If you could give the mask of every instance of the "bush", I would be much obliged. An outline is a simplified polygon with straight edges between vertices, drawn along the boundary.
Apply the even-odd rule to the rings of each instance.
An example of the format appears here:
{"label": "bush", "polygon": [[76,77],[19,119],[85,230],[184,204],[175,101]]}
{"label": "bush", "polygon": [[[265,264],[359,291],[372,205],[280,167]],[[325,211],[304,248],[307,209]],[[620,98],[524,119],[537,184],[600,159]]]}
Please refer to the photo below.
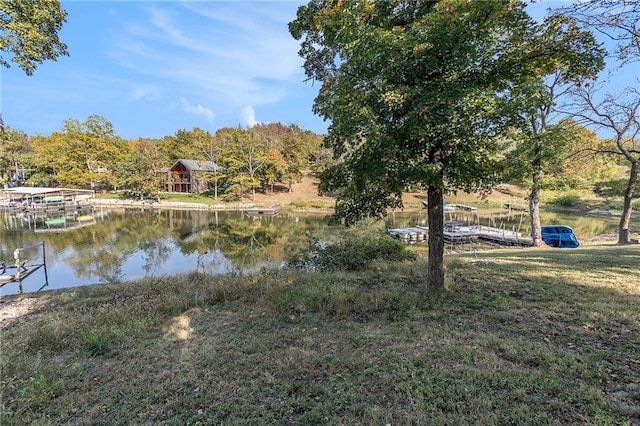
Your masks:
{"label": "bush", "polygon": [[548,202],[549,205],[553,205],[559,207],[565,207],[567,208],[572,207],[576,207],[581,205],[581,197],[579,193],[571,191],[565,193],[556,197]]}
{"label": "bush", "polygon": [[300,268],[305,268],[323,271],[356,271],[365,269],[372,261],[395,261],[416,260],[416,254],[407,250],[406,246],[401,242],[386,235],[377,235],[353,236],[332,245],[325,245],[316,240],[312,240],[308,246],[296,255],[290,263]]}

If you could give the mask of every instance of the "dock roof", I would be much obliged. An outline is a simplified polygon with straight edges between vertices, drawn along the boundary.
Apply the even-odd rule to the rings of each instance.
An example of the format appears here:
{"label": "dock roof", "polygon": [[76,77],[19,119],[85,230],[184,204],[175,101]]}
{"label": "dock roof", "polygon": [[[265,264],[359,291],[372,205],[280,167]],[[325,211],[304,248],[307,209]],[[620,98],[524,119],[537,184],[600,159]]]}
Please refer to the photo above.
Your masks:
{"label": "dock roof", "polygon": [[95,191],[91,190],[68,188],[62,188],[40,187],[15,187],[13,188],[6,188],[2,190],[5,194],[12,195],[30,196],[43,195],[53,193],[62,193],[85,194],[89,194],[93,195]]}

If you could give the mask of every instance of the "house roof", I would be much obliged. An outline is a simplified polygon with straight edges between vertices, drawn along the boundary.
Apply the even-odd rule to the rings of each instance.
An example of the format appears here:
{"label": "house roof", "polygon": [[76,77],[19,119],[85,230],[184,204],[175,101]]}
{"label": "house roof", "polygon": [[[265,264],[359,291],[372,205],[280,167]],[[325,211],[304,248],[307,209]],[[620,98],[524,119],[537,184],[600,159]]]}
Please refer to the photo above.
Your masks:
{"label": "house roof", "polygon": [[185,159],[178,159],[171,167],[172,170],[178,163],[182,163],[185,167],[191,171],[203,171],[207,172],[218,171],[222,171],[225,169],[212,161],[201,160]]}

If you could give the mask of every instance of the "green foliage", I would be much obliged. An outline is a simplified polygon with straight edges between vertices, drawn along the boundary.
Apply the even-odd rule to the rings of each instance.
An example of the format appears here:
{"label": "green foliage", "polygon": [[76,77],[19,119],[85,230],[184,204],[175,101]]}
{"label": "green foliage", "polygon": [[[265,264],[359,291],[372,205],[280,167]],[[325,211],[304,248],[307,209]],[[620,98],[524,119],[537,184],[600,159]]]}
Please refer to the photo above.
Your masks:
{"label": "green foliage", "polygon": [[[601,196],[608,197],[617,197],[621,194],[623,194],[628,184],[628,179],[616,179],[605,181],[597,182],[594,187],[594,192]],[[640,185],[636,185],[633,197],[640,198]]]}
{"label": "green foliage", "polygon": [[568,208],[580,206],[582,204],[581,197],[580,193],[572,191],[568,191],[548,201],[547,204],[562,207]]}
{"label": "green foliage", "polygon": [[375,234],[366,234],[364,235],[352,235],[334,244],[323,244],[316,240],[310,240],[309,245],[291,259],[290,264],[297,266],[322,271],[352,271],[363,270],[376,261],[383,261],[396,262],[416,259],[416,254],[408,250],[403,243],[385,234],[381,235]]}
{"label": "green foliage", "polygon": [[0,185],[8,184],[15,186],[22,185],[28,176],[25,170],[31,167],[30,155],[31,149],[28,136],[23,132],[9,128],[3,126],[0,132]]}
{"label": "green foliage", "polygon": [[55,60],[60,56],[68,55],[67,46],[59,40],[58,34],[66,20],[67,12],[62,9],[58,0],[3,0],[0,4],[0,49],[3,54],[0,58],[0,65],[9,68],[9,59],[5,54],[10,54],[10,60],[15,63],[28,75],[32,75],[38,65],[47,60]]}
{"label": "green foliage", "polygon": [[134,141],[130,142],[130,154],[124,158],[115,166],[114,175],[116,179],[118,188],[128,190],[128,194],[151,194],[163,189],[167,179],[166,174],[159,172],[161,167],[168,164],[167,155],[161,151],[158,141],[140,138]]}
{"label": "green foliage", "polygon": [[81,340],[89,355],[93,357],[98,356],[109,356],[114,348],[114,336],[108,330],[100,329],[96,329],[85,333],[82,335]]}
{"label": "green foliage", "polygon": [[368,215],[377,216],[387,208],[397,206],[402,189],[417,184],[453,190],[475,191],[495,182],[501,166],[496,162],[497,138],[506,127],[513,105],[504,98],[506,89],[538,78],[555,69],[572,47],[560,33],[561,23],[556,22],[557,34],[548,27],[538,27],[526,15],[523,4],[496,1],[468,2],[446,1],[398,7],[396,2],[370,4],[358,1],[341,2],[333,7],[326,0],[315,0],[300,8],[296,20],[290,23],[290,32],[300,42],[307,75],[323,83],[314,107],[316,112],[332,122],[326,141],[340,161],[333,169],[322,175],[325,189],[341,189],[335,213],[351,222]]}
{"label": "green foliage", "polygon": [[83,122],[73,119],[65,120],[62,131],[46,136],[35,137],[32,143],[34,163],[39,172],[45,172],[55,177],[57,183],[62,186],[98,189],[112,189],[116,184],[115,170],[121,162],[126,159],[130,151],[128,143],[117,136],[112,124],[101,116],[91,115]]}
{"label": "green foliage", "polygon": [[290,33],[300,44],[306,75],[322,84],[313,110],[331,123],[325,142],[333,151],[336,163],[321,175],[323,190],[338,191],[335,214],[349,224],[364,218],[384,215],[387,209],[402,206],[402,193],[406,187],[421,185],[427,188],[429,199],[429,227],[432,231],[429,254],[430,286],[441,291],[444,287],[442,215],[437,206],[441,206],[445,192],[486,190],[498,181],[503,169],[498,145],[513,121],[512,89],[540,80],[563,64],[563,59],[573,52],[574,42],[582,50],[593,45],[571,26],[568,30],[561,19],[540,27],[527,15],[524,2],[493,1],[383,2],[313,0],[299,8],[296,19],[289,24]]}

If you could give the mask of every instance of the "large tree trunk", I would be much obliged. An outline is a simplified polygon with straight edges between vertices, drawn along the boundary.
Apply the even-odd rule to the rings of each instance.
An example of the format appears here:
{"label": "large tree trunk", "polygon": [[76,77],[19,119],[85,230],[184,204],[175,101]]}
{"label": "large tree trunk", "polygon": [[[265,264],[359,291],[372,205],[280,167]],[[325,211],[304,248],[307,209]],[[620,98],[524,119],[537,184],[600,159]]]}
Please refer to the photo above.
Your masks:
{"label": "large tree trunk", "polygon": [[428,207],[428,225],[429,229],[428,244],[428,286],[431,291],[440,291],[444,290],[444,266],[443,262],[444,250],[444,236],[443,191],[439,188],[431,186],[427,187]]}
{"label": "large tree trunk", "polygon": [[619,224],[619,231],[618,244],[629,244],[629,228],[632,210],[632,198],[637,183],[640,166],[640,159],[631,163],[631,169],[628,182],[625,191],[624,195],[623,212]]}

